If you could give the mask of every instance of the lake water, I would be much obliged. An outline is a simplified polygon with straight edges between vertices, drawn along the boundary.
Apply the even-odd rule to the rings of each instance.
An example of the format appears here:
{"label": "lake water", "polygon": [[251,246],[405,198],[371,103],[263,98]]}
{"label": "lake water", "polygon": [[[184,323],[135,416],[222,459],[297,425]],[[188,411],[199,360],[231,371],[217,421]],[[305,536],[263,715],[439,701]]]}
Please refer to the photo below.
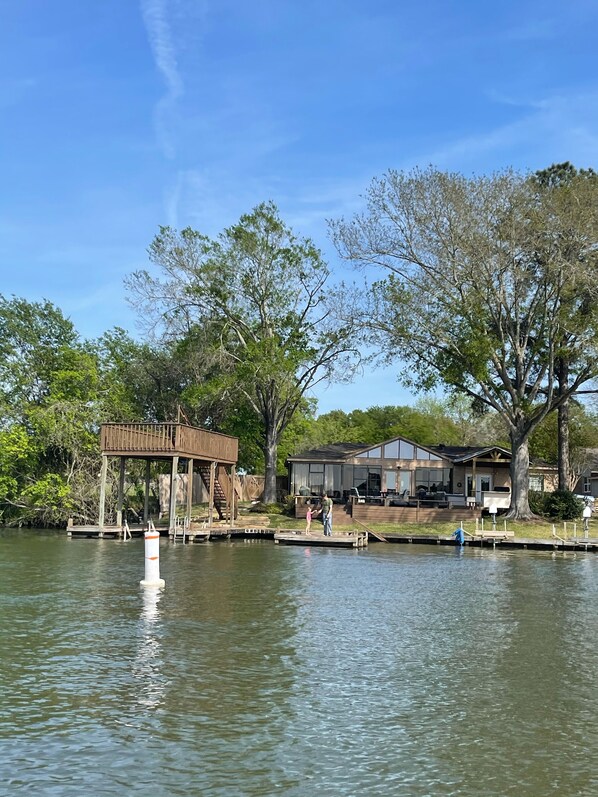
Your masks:
{"label": "lake water", "polygon": [[161,576],[167,581],[164,592],[139,588],[144,571],[144,541],[70,540],[62,533],[0,530],[0,795],[48,797],[126,797],[130,795],[223,797],[282,795],[371,796],[572,797],[598,794],[597,758],[598,740],[598,556],[590,553],[563,554],[378,544],[361,551],[278,546],[266,541],[173,545],[161,540]]}

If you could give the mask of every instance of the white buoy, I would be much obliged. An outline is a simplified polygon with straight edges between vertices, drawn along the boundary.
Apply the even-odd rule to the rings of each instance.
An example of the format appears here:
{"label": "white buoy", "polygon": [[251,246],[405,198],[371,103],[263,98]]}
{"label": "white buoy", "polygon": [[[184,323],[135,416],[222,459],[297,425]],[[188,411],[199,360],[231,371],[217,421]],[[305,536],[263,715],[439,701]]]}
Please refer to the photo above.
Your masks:
{"label": "white buoy", "polygon": [[154,530],[145,532],[144,536],[145,542],[145,578],[139,582],[142,587],[165,587],[165,581],[160,578],[159,557],[159,533]]}

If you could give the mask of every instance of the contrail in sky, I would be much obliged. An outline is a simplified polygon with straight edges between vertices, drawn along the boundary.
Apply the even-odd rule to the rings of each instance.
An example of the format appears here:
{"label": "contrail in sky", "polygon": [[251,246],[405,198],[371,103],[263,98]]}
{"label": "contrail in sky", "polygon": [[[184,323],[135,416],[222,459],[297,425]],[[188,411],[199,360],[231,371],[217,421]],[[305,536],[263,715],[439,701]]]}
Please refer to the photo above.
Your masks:
{"label": "contrail in sky", "polygon": [[184,88],[177,64],[175,47],[167,12],[168,0],[141,0],[140,6],[149,42],[156,65],[163,77],[166,85],[166,93],[157,104],[155,110],[155,128],[157,138],[166,156],[172,158],[176,154],[169,123],[173,113],[176,100],[184,93]]}

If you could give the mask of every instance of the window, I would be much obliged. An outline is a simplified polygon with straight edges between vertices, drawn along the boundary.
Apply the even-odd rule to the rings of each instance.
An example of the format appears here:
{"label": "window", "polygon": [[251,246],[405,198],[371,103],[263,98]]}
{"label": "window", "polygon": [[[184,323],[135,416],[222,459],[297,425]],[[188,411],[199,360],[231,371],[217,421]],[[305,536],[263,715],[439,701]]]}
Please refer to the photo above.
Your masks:
{"label": "window", "polygon": [[309,465],[306,463],[293,463],[292,470],[292,490],[294,495],[299,494],[301,488],[309,489]]}
{"label": "window", "polygon": [[380,458],[382,455],[382,451],[380,446],[379,446],[357,455],[357,458]]}
{"label": "window", "polygon": [[324,472],[324,487],[328,495],[334,498],[340,498],[342,494],[341,471],[341,464],[326,464]]}
{"label": "window", "polygon": [[311,463],[310,467],[309,486],[312,493],[316,493],[319,494],[324,492],[324,465],[321,463]]}
{"label": "window", "polygon": [[397,471],[393,470],[385,470],[385,487],[386,491],[391,492],[396,492],[397,486]]}
{"label": "window", "polygon": [[367,489],[367,495],[374,496],[379,496],[381,491],[381,468],[372,468],[368,470]]}
{"label": "window", "polygon": [[429,492],[451,492],[450,484],[451,468],[417,468],[415,472],[416,489],[422,488]]}
{"label": "window", "polygon": [[544,477],[540,475],[530,475],[528,485],[530,490],[534,491],[543,492],[544,490]]}
{"label": "window", "polygon": [[429,460],[430,458],[430,453],[420,448],[416,448],[416,454],[415,458],[418,460]]}
{"label": "window", "polygon": [[414,459],[414,446],[402,440],[400,442],[400,459]]}
{"label": "window", "polygon": [[584,494],[591,494],[592,491],[591,486],[591,477],[589,474],[585,474],[583,478],[583,490]]}
{"label": "window", "polygon": [[388,459],[399,459],[399,440],[394,440],[384,446],[384,457]]}

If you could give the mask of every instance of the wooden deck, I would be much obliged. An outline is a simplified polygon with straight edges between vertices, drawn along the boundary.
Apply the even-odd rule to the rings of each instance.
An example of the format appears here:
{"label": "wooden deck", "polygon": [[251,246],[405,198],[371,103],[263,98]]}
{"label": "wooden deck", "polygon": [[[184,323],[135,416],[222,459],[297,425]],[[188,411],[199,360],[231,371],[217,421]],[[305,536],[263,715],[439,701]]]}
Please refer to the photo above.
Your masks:
{"label": "wooden deck", "polygon": [[90,525],[71,525],[67,526],[67,536],[72,538],[105,539],[113,539],[124,540],[143,536],[147,528],[141,525],[124,526],[120,525],[106,525],[102,527],[98,525],[88,524]]}
{"label": "wooden deck", "polygon": [[368,536],[367,532],[356,531],[350,532],[333,532],[332,536],[328,536],[318,532],[313,532],[309,534],[299,531],[279,531],[274,534],[274,543],[314,546],[338,547],[362,548],[367,546],[368,542]]}
{"label": "wooden deck", "polygon": [[101,426],[101,450],[104,455],[134,458],[170,459],[176,456],[208,462],[216,462],[226,465],[235,465],[238,455],[238,438],[178,423],[107,423]]}

